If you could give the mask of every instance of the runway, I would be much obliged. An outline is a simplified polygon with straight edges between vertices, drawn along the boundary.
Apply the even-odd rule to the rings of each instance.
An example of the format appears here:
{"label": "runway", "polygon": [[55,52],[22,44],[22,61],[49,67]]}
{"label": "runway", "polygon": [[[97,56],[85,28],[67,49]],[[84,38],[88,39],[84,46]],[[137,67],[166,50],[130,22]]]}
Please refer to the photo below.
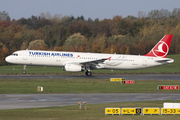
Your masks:
{"label": "runway", "polygon": [[[81,94],[72,93],[68,94],[0,94],[0,108],[1,110],[6,109],[11,109],[30,108],[47,107],[62,106],[73,105],[77,105],[79,101],[80,102],[86,102],[88,106],[88,104],[97,104],[106,103],[125,102],[144,101],[166,100],[175,100],[180,99],[180,97],[179,93],[83,93]],[[124,107],[122,106],[116,106],[119,107]],[[106,106],[109,107],[111,106]]]}
{"label": "runway", "polygon": [[104,74],[106,75],[95,75],[91,76],[79,75],[0,75],[0,79],[102,79],[119,78],[124,78],[128,80],[180,80],[180,74],[121,74],[123,75],[119,74],[114,74],[116,75],[112,74],[110,75]]}

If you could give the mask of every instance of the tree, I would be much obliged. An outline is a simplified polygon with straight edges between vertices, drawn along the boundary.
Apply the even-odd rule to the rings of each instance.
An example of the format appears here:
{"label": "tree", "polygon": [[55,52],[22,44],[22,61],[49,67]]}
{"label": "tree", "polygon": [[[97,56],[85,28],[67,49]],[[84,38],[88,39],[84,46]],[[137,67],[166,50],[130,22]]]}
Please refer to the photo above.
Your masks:
{"label": "tree", "polygon": [[129,33],[132,33],[133,26],[130,20],[126,19],[121,19],[123,20],[118,21],[116,25],[116,26],[118,33],[118,34],[125,35]]}
{"label": "tree", "polygon": [[105,35],[101,36],[100,36],[93,40],[92,47],[92,52],[99,53],[106,53],[107,51],[106,47],[107,45],[106,41],[107,37],[106,39]]}
{"label": "tree", "polygon": [[127,47],[125,53],[126,54],[130,54],[129,49],[129,47]]}
{"label": "tree", "polygon": [[152,19],[162,19],[162,20],[167,18],[170,17],[170,13],[166,8],[165,10],[163,9],[159,10],[152,10],[148,13],[148,17]]}
{"label": "tree", "polygon": [[111,31],[111,25],[110,27],[111,20],[105,19],[103,21],[99,22],[98,27],[97,25],[98,29],[97,27],[98,31],[98,35],[103,35],[101,36],[106,35],[104,36],[108,37],[112,36]]}
{"label": "tree", "polygon": [[118,22],[122,20],[123,19],[122,16],[114,16],[110,24],[111,30],[111,34],[114,35],[119,35],[117,26],[116,26]]}
{"label": "tree", "polygon": [[45,49],[46,43],[45,45],[44,40],[33,40],[35,41],[31,41],[29,44],[28,49],[31,50],[40,50]]}
{"label": "tree", "polygon": [[79,16],[77,17],[77,21],[85,21],[84,16],[82,14],[79,18]]}
{"label": "tree", "polygon": [[142,12],[144,11],[139,11],[138,14],[138,18],[145,18],[146,17],[146,13]]}
{"label": "tree", "polygon": [[55,14],[52,19],[52,20],[53,23],[57,23],[61,21],[62,17],[62,15],[60,14]]}
{"label": "tree", "polygon": [[1,42],[0,45],[0,60],[1,62],[3,57],[2,56],[2,47],[4,46]]}
{"label": "tree", "polygon": [[4,60],[7,55],[9,55],[9,53],[8,49],[4,44],[1,50],[1,54],[0,57],[1,55],[0,61]]}
{"label": "tree", "polygon": [[28,47],[28,42],[27,41],[23,41],[23,42],[20,49],[23,50],[27,49]]}
{"label": "tree", "polygon": [[[120,47],[120,54],[125,54],[126,53],[127,47],[126,45],[123,45]],[[127,52],[129,52],[127,51]],[[129,53],[128,54],[129,54]]]}
{"label": "tree", "polygon": [[87,39],[79,33],[75,34],[77,33],[74,34],[67,38],[67,39],[64,44],[65,47],[66,45],[65,50],[67,51],[82,52],[88,51],[88,47],[87,44],[88,46]]}
{"label": "tree", "polygon": [[9,14],[5,11],[1,12],[0,13],[0,21],[6,21],[10,20]]}
{"label": "tree", "polygon": [[10,24],[10,20],[6,21],[0,21],[0,26],[4,27],[5,28],[9,26]]}
{"label": "tree", "polygon": [[71,24],[70,23],[68,30],[69,28],[69,35],[73,35],[75,33],[79,33],[84,36],[88,38],[91,37],[92,33],[91,35],[91,30],[89,24],[84,22],[77,22],[79,23]]}

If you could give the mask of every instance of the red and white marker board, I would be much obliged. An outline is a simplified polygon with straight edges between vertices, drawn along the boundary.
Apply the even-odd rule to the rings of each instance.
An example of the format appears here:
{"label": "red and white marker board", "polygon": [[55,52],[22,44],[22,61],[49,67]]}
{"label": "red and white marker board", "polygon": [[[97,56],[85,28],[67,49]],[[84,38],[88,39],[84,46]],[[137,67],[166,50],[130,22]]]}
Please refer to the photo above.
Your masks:
{"label": "red and white marker board", "polygon": [[157,89],[160,90],[179,90],[179,86],[177,85],[158,85]]}
{"label": "red and white marker board", "polygon": [[123,84],[134,84],[134,80],[124,80],[120,83]]}

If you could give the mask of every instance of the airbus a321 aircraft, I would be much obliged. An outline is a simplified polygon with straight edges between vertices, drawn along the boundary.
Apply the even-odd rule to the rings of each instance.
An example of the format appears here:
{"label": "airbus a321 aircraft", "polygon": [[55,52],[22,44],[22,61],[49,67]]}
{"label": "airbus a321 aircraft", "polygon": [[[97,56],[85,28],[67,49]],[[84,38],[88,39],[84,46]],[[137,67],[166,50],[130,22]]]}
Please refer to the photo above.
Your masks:
{"label": "airbus a321 aircraft", "polygon": [[145,55],[139,56],[141,55],[133,55],[115,54],[111,54],[91,53],[75,52],[53,51],[29,50],[20,50],[15,52],[11,55],[7,56],[5,59],[8,63],[24,65],[24,68],[23,73],[25,73],[25,71],[26,65],[45,66],[50,66],[63,67],[64,72],[65,71],[74,72],[85,71],[86,76],[90,76],[93,74],[89,71],[92,69],[111,69],[126,70],[139,69],[157,66],[172,63],[174,62],[174,60],[166,57],[168,53],[170,45],[173,35],[165,35],[152,49],[150,52]]}

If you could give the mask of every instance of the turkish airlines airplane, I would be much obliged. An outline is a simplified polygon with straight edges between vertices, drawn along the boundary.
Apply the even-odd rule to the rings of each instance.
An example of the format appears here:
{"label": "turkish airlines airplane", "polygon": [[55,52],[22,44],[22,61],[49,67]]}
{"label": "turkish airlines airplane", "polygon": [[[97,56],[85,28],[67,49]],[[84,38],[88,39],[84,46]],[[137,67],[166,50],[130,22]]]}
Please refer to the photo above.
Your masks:
{"label": "turkish airlines airplane", "polygon": [[170,45],[173,35],[165,35],[154,47],[150,52],[145,55],[141,56],[139,55],[135,55],[113,54],[91,53],[75,52],[53,51],[30,50],[20,50],[15,52],[11,55],[7,56],[5,59],[8,63],[24,65],[24,68],[23,73],[27,73],[25,71],[26,65],[47,66],[52,66],[63,67],[64,72],[65,71],[74,72],[85,71],[86,76],[90,76],[93,74],[89,71],[92,69],[111,69],[126,70],[139,69],[157,66],[172,63],[174,62],[174,60],[170,58],[166,58],[167,55],[169,50]]}

